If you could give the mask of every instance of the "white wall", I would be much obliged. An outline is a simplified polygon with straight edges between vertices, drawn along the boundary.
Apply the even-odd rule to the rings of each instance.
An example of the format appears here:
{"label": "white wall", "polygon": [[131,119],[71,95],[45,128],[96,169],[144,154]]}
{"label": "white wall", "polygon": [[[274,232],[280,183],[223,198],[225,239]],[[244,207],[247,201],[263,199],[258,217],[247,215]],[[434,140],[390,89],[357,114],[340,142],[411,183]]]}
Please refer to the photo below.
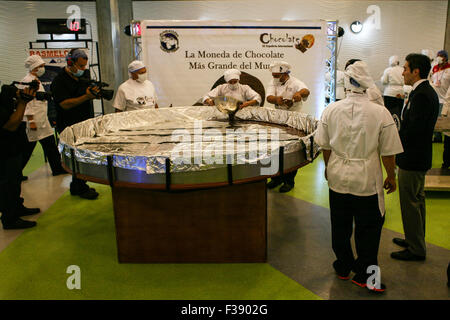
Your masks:
{"label": "white wall", "polygon": [[[27,50],[29,47],[29,42],[39,39],[49,39],[49,37],[37,34],[36,18],[67,18],[71,15],[66,12],[68,5],[78,5],[81,10],[81,18],[85,18],[92,26],[93,39],[97,41],[97,32],[96,9],[95,2],[68,2],[58,1],[54,2],[48,1],[0,1],[0,80],[2,84],[10,83],[14,80],[21,80],[27,71],[24,67],[24,62],[27,56]],[[65,42],[62,46],[68,45]]]}
{"label": "white wall", "polygon": [[[448,0],[430,1],[361,1],[321,0],[310,1],[302,0],[229,0],[225,1],[137,1],[133,3],[134,18],[138,20],[151,19],[190,19],[195,20],[199,19],[210,20],[220,19],[239,20],[258,19],[267,20],[286,19],[295,20],[314,19],[339,20],[339,25],[345,29],[345,35],[339,41],[340,50],[338,59],[342,68],[347,60],[353,58],[359,58],[365,60],[368,64],[375,80],[379,79],[387,66],[389,56],[396,54],[402,59],[410,52],[419,52],[425,48],[432,49],[435,53],[443,48],[444,44]],[[355,20],[365,21],[371,15],[366,12],[369,5],[378,5],[381,11],[381,30],[365,28],[360,34],[356,35],[349,30],[349,24]]]}

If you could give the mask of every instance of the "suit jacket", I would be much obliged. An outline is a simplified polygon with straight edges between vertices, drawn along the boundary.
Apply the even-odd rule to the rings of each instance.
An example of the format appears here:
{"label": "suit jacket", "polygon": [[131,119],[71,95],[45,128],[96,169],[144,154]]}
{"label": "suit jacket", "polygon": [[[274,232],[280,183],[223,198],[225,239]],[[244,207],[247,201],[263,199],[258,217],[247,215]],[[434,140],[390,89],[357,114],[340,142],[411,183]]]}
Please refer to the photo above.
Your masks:
{"label": "suit jacket", "polygon": [[427,80],[418,85],[416,89],[411,92],[402,113],[402,119],[399,133],[404,150],[404,152],[396,156],[396,162],[399,167],[404,170],[417,171],[426,171],[430,169],[432,165],[432,137],[439,110],[439,101],[438,96]]}

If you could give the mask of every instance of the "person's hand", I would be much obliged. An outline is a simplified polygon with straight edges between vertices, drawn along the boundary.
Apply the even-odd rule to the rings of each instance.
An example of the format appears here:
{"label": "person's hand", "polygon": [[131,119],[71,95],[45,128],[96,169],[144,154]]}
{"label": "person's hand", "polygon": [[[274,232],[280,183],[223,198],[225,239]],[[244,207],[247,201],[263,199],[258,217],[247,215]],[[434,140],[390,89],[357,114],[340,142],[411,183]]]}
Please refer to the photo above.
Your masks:
{"label": "person's hand", "polygon": [[294,102],[293,101],[293,100],[288,99],[284,99],[283,101],[283,105],[285,105],[290,108],[292,107]]}
{"label": "person's hand", "polygon": [[248,101],[243,103],[239,106],[239,110],[243,109],[244,108],[249,106],[249,102]]}
{"label": "person's hand", "polygon": [[396,97],[400,99],[404,99],[405,97],[405,96],[401,94],[397,94]]}
{"label": "person's hand", "polygon": [[283,104],[283,98],[281,96],[277,96],[279,97],[276,97],[276,103],[277,105],[282,106]]}
{"label": "person's hand", "polygon": [[34,99],[36,95],[36,90],[29,87],[27,87],[19,91],[18,89],[18,98],[19,102],[27,103]]}
{"label": "person's hand", "polygon": [[214,101],[213,100],[209,98],[210,99],[205,100],[205,103],[210,106],[214,106]]}
{"label": "person's hand", "polygon": [[92,87],[88,87],[86,90],[86,94],[90,100],[95,99],[100,92],[100,88],[96,86]]}
{"label": "person's hand", "polygon": [[389,176],[385,179],[384,183],[383,188],[387,190],[387,194],[389,194],[395,191],[396,189],[396,182],[395,177],[389,177]]}
{"label": "person's hand", "polygon": [[293,101],[297,102],[302,100],[302,97],[300,93],[298,92],[296,92],[293,96]]}

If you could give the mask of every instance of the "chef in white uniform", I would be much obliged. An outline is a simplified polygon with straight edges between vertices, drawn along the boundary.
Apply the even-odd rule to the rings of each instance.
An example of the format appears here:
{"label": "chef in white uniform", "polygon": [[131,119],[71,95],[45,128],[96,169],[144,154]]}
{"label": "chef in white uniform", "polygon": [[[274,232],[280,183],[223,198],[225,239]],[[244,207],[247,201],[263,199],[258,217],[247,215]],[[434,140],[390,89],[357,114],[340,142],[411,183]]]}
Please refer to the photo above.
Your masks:
{"label": "chef in white uniform", "polygon": [[[56,146],[54,131],[49,122],[47,114],[48,107],[48,103],[46,100],[42,101],[35,99],[27,103],[24,115],[24,121],[26,121],[26,132],[29,143],[24,151],[23,156],[22,168],[24,168],[29,160],[38,141],[39,141],[48,159],[52,172],[53,176],[68,173],[62,168],[60,155]],[[31,55],[25,61],[25,68],[29,70],[28,74],[22,79],[22,82],[31,82],[35,80],[39,81],[38,76],[39,77],[45,73],[45,63],[39,55]],[[39,82],[39,87],[38,92],[45,92],[43,85]]]}
{"label": "chef in white uniform", "polygon": [[308,87],[300,80],[290,75],[291,70],[291,66],[289,63],[282,61],[272,62],[270,69],[273,78],[269,84],[266,92],[267,100],[271,105],[267,107],[292,111],[300,111],[302,106],[302,101],[306,101],[310,93]]}
{"label": "chef in white uniform", "polygon": [[[307,100],[310,94],[309,90],[305,84],[297,78],[290,76],[291,66],[289,63],[282,61],[275,61],[270,66],[270,70],[273,78],[269,84],[266,93],[267,97],[267,101],[270,105],[267,107],[297,112],[301,110],[302,102]],[[296,170],[282,176],[274,177],[267,185],[268,189],[272,189],[283,183],[283,185],[279,190],[280,193],[285,193],[294,188],[297,170]]]}
{"label": "chef in white uniform", "polygon": [[391,56],[389,59],[389,67],[385,69],[380,81],[385,85],[384,94],[384,101],[386,108],[390,111],[393,116],[396,115],[398,121],[399,120],[404,101],[403,99],[405,95],[404,90],[403,67],[399,66],[399,60],[398,56]]}
{"label": "chef in white uniform", "polygon": [[[329,105],[322,114],[314,140],[322,148],[326,167],[325,172],[330,191],[330,205],[332,232],[332,246],[337,258],[333,265],[338,276],[343,279],[348,279],[352,269],[356,274],[352,281],[365,288],[368,277],[367,268],[372,265],[378,265],[377,258],[380,238],[385,212],[383,187],[390,193],[396,191],[395,168],[395,155],[403,151],[397,128],[391,115],[387,109],[369,100],[366,90],[374,84],[369,74],[367,65],[361,60],[347,66],[345,81],[347,98]],[[354,258],[350,241],[353,230],[353,219],[355,223],[355,236],[357,259]],[[375,286],[367,286],[371,291],[381,292],[386,288],[378,282]],[[383,185],[383,174],[380,162],[380,156],[387,173],[387,177]]]}
{"label": "chef in white uniform", "polygon": [[[368,96],[369,100],[377,104],[384,106],[384,102],[383,95],[374,82],[373,82],[369,88],[367,88],[366,92]],[[345,69],[346,71],[348,66],[358,61],[362,61],[359,59],[350,59],[346,64]]]}
{"label": "chef in white uniform", "polygon": [[240,79],[241,72],[236,69],[229,69],[224,72],[224,79],[227,83],[219,85],[204,96],[202,100],[203,104],[213,106],[214,104],[214,98],[221,96],[231,97],[240,101],[243,102],[240,106],[240,109],[244,108],[248,106],[259,106],[261,103],[261,96],[249,86],[239,83]]}
{"label": "chef in white uniform", "polygon": [[130,78],[119,86],[114,101],[113,106],[116,110],[116,112],[138,110],[152,108],[158,108],[156,91],[153,84],[148,79],[147,69],[142,61],[135,60],[129,64],[128,68],[129,76]]}

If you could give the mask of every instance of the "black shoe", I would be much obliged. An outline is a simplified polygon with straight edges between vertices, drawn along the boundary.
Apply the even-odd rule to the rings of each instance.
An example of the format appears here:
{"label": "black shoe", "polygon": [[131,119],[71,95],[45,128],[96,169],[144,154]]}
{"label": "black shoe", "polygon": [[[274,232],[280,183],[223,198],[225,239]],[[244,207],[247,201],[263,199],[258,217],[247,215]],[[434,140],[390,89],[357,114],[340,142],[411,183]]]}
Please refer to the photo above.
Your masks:
{"label": "black shoe", "polygon": [[69,173],[64,170],[64,169],[60,168],[62,169],[59,169],[54,172],[51,173],[53,174],[51,175],[56,176],[64,174],[68,174]]}
{"label": "black shoe", "polygon": [[24,181],[28,180],[28,176],[22,176],[21,179],[21,181]]}
{"label": "black shoe", "polygon": [[20,217],[32,215],[36,214],[40,212],[40,209],[38,208],[28,208],[24,207],[20,210],[19,215]]}
{"label": "black shoe", "polygon": [[21,220],[23,219],[18,218],[17,220],[12,223],[7,224],[3,224],[3,229],[6,230],[21,229],[25,229],[33,227],[37,225],[37,223],[33,221]]}
{"label": "black shoe", "polygon": [[92,200],[96,199],[99,195],[96,191],[90,188],[90,189],[84,192],[79,194],[80,197],[84,199]]}
{"label": "black shoe", "polygon": [[402,247],[407,248],[408,246],[407,242],[403,239],[399,238],[393,238],[393,243],[397,244],[397,245]]}
{"label": "black shoe", "polygon": [[284,193],[288,192],[294,188],[294,185],[292,184],[284,183],[284,184],[279,190],[280,193]]}
{"label": "black shoe", "polygon": [[350,279],[349,274],[350,276],[350,271],[344,268],[339,260],[337,260],[333,262],[333,267],[339,279],[344,280],[348,280]]}
{"label": "black shoe", "polygon": [[425,260],[425,256],[422,256],[416,255],[412,253],[407,249],[404,249],[406,250],[391,253],[391,258],[399,260],[408,261],[421,261]]}
{"label": "black shoe", "polygon": [[268,183],[267,184],[267,188],[270,189],[276,188],[278,186],[282,184],[282,181],[277,181],[279,180],[270,179],[272,180]]}

